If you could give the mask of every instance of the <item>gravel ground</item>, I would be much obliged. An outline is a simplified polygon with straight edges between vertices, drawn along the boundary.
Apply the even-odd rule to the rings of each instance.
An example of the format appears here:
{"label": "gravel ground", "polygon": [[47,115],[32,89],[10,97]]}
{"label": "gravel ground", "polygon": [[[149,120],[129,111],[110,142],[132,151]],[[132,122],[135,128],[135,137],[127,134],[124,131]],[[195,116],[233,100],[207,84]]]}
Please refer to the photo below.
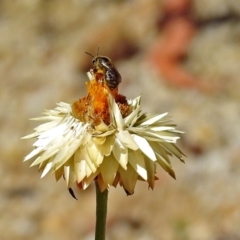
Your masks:
{"label": "gravel ground", "polygon": [[201,24],[189,45],[187,57],[181,64],[184,69],[213,87],[211,91],[205,92],[198,89],[180,87],[170,83],[152,67],[148,59],[149,48],[161,34],[156,24],[162,14],[161,1],[154,0],[110,1],[91,1],[22,0],[13,4],[9,1],[1,0],[0,5],[0,132],[1,154],[0,173],[2,180],[0,184],[0,235],[2,240],[48,240],[79,239],[88,240],[94,238],[95,204],[94,186],[83,192],[76,192],[78,202],[69,195],[63,180],[56,183],[52,175],[40,180],[36,167],[29,169],[29,162],[22,163],[22,159],[31,149],[32,142],[19,139],[30,132],[37,124],[27,120],[32,117],[39,116],[43,110],[55,107],[56,102],[63,101],[71,103],[85,94],[86,71],[91,67],[91,60],[85,51],[95,54],[99,46],[100,53],[112,57],[124,81],[120,86],[120,92],[130,98],[142,95],[143,111],[163,112],[168,111],[180,129],[186,132],[179,144],[188,157],[184,165],[173,158],[173,166],[176,171],[177,181],[172,180],[163,170],[158,169],[158,179],[154,191],[148,190],[146,183],[138,183],[135,194],[128,197],[120,187],[111,189],[109,203],[107,240],[126,239],[155,240],[240,240],[240,209],[239,205],[240,193],[240,130],[239,126],[240,110],[239,78],[240,74],[240,2],[223,0],[193,1],[193,15]]}

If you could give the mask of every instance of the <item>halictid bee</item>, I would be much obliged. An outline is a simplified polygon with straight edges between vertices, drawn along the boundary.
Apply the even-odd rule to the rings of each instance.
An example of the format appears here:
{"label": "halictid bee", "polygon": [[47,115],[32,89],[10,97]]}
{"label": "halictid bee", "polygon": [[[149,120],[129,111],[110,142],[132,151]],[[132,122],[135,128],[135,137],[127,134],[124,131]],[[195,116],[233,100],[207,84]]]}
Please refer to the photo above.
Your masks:
{"label": "halictid bee", "polygon": [[116,89],[121,81],[121,76],[112,62],[108,57],[104,56],[99,56],[98,53],[96,57],[95,57],[89,53],[87,52],[85,53],[93,57],[92,61],[93,65],[93,71],[95,75],[100,74],[104,75],[103,76],[103,81],[104,79],[107,86],[108,86],[110,90],[112,90]]}

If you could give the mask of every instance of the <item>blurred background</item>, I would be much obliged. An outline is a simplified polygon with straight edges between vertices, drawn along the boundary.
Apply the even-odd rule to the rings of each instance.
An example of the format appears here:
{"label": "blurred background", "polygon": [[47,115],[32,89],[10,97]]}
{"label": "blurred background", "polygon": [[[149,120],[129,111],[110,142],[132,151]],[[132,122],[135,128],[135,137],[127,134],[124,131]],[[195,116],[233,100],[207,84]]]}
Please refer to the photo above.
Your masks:
{"label": "blurred background", "polygon": [[30,162],[22,163],[23,158],[31,151],[33,140],[19,140],[23,136],[28,134],[40,123],[28,121],[29,118],[40,116],[43,110],[54,108],[56,103],[62,101],[70,103],[86,95],[85,83],[87,79],[86,73],[91,67],[91,59],[84,51],[95,55],[99,46],[100,54],[111,58],[122,76],[122,82],[119,91],[131,99],[141,94],[143,111],[162,113],[168,111],[179,129],[186,132],[178,144],[187,155],[185,165],[175,159],[171,160],[177,176],[177,181],[173,180],[159,166],[157,175],[159,179],[156,183],[154,191],[149,190],[146,183],[139,182],[134,195],[127,197],[122,188],[110,188],[107,233],[107,240],[240,240],[240,129],[239,125],[240,111],[240,0],[234,0],[108,0],[97,1],[91,0],[22,0],[16,1],[0,0],[0,145],[1,150],[0,175],[2,179],[0,183],[0,235],[2,240],[94,239],[95,211],[95,191],[94,186],[83,192],[75,191],[78,201],[70,197],[63,179],[56,183],[53,176],[48,176],[41,180],[37,168],[29,168]]}

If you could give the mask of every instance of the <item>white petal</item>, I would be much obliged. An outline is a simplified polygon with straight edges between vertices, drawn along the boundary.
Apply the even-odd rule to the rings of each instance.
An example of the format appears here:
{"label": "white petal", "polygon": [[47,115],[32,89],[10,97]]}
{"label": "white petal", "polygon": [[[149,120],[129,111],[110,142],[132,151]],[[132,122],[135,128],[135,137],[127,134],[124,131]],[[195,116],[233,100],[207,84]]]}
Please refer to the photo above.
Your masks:
{"label": "white petal", "polygon": [[46,160],[52,156],[56,154],[58,154],[60,148],[62,152],[66,153],[66,152],[68,149],[68,147],[65,147],[64,144],[65,142],[63,137],[61,138],[57,138],[55,142],[54,142],[50,145],[49,146],[45,146],[46,150],[37,160],[36,159],[32,165],[33,166],[39,164],[41,162]]}
{"label": "white petal", "polygon": [[128,100],[129,105],[130,105],[134,107],[138,106],[139,105],[140,105],[141,100],[141,96],[140,96],[136,97],[137,98],[130,100],[132,99]]}
{"label": "white petal", "polygon": [[72,138],[71,143],[67,144],[69,145],[63,146],[61,147],[56,155],[53,160],[54,164],[55,164],[55,168],[57,169],[63,165],[67,160],[69,160],[79,147],[81,143],[81,139],[73,139]]}
{"label": "white petal", "polygon": [[158,143],[171,153],[175,155],[175,156],[181,160],[182,160],[182,157],[185,156],[181,151],[176,145],[171,143],[167,143],[161,142],[162,143]]}
{"label": "white petal", "polygon": [[62,112],[66,113],[71,112],[71,104],[70,104],[63,102],[59,102],[58,104],[57,102],[57,106],[59,106],[54,109],[56,110],[60,113],[64,113]]}
{"label": "white petal", "polygon": [[63,168],[64,167],[60,168],[54,171],[56,181],[58,181],[63,175]]}
{"label": "white petal", "polygon": [[138,173],[133,169],[131,165],[128,164],[127,169],[128,170],[125,170],[122,168],[120,166],[118,171],[120,174],[120,179],[123,185],[125,190],[127,190],[128,194],[133,194],[134,192],[135,187],[137,179],[138,179]]}
{"label": "white petal", "polygon": [[103,156],[94,143],[92,144],[90,145],[92,146],[88,146],[86,147],[87,153],[92,162],[97,166],[98,166],[102,163],[103,159]]}
{"label": "white petal", "polygon": [[129,131],[136,133],[138,135],[142,136],[146,139],[151,140],[149,141],[169,142],[176,143],[176,141],[180,138],[178,133],[164,131],[160,131],[158,132],[149,130],[149,128],[142,128],[138,127],[132,128],[133,127],[129,128]]}
{"label": "white petal", "polygon": [[81,139],[72,139],[71,143],[69,143],[69,147],[68,151],[66,155],[66,158],[70,158],[76,151],[80,146],[81,142]]}
{"label": "white petal", "polygon": [[110,157],[105,157],[104,160],[100,166],[100,171],[104,182],[108,184],[112,185],[114,179],[116,175],[116,173],[119,167],[119,163],[115,160],[113,155],[108,156]]}
{"label": "white petal", "polygon": [[106,139],[106,137],[92,137],[92,141],[98,145],[103,145],[105,143]]}
{"label": "white petal", "polygon": [[94,74],[90,71],[86,73],[88,74],[87,75],[90,81],[93,81],[95,79]]}
{"label": "white petal", "polygon": [[92,174],[88,177],[84,179],[83,179],[82,183],[82,187],[84,191],[93,181],[99,173],[99,170],[97,171],[96,172]]}
{"label": "white petal", "polygon": [[155,179],[156,166],[155,162],[151,161],[149,161],[149,159],[145,156],[144,158],[147,171],[148,175],[148,182],[150,186],[153,190],[154,187]]}
{"label": "white petal", "polygon": [[28,154],[24,159],[24,161],[26,161],[37,155],[44,150],[42,149],[44,148],[37,148],[35,149]]}
{"label": "white petal", "polygon": [[145,180],[147,180],[147,172],[145,164],[144,158],[140,150],[136,151],[133,151],[129,150],[129,162],[136,172]]}
{"label": "white petal", "polygon": [[120,111],[119,108],[114,99],[110,94],[109,96],[109,101],[110,109],[110,113],[113,117],[113,121],[114,120],[116,124],[116,128],[119,130],[123,130],[125,126],[124,121],[123,119]]}
{"label": "white petal", "polygon": [[34,118],[30,118],[30,120],[37,121],[53,121],[60,122],[62,119],[63,118],[59,116],[49,115],[47,113],[47,116],[45,116]]}
{"label": "white petal", "polygon": [[175,180],[176,178],[175,174],[172,168],[170,163],[161,155],[160,154],[156,154],[157,158],[157,161],[162,168],[167,172],[168,172],[170,176],[172,176]]}
{"label": "white petal", "polygon": [[116,129],[110,129],[107,131],[102,133],[98,133],[97,131],[97,133],[93,133],[92,136],[95,137],[106,137],[112,135],[115,131],[116,133]]}
{"label": "white petal", "polygon": [[153,117],[152,117],[146,121],[143,121],[140,125],[142,126],[151,125],[156,122],[157,122],[168,114],[169,113],[164,113],[162,114],[157,115]]}
{"label": "white petal", "polygon": [[95,127],[96,131],[103,132],[104,132],[108,131],[109,127],[103,122],[100,123],[100,124]]}
{"label": "white petal", "polygon": [[41,175],[41,179],[42,178],[51,170],[53,164],[54,163],[51,162],[47,163],[47,164],[44,169]]}
{"label": "white petal", "polygon": [[166,151],[165,148],[162,147],[159,143],[155,142],[151,142],[150,144],[154,151],[157,157],[157,154],[162,156],[169,164],[171,164],[170,161],[170,160]]}
{"label": "white petal", "polygon": [[113,154],[116,159],[122,167],[122,168],[127,169],[128,157],[128,149],[123,146],[120,141],[116,138],[114,143],[113,150]]}
{"label": "white petal", "polygon": [[39,127],[34,128],[35,131],[40,133],[41,132],[47,131],[48,130],[52,128],[57,126],[62,119],[63,118],[58,118],[58,120],[56,121],[47,122],[38,126]]}
{"label": "white petal", "polygon": [[153,150],[146,139],[137,135],[133,134],[132,135],[132,136],[135,141],[139,147],[142,152],[150,159],[153,161],[156,161],[157,160],[155,154]]}
{"label": "white petal", "polygon": [[65,180],[67,184],[68,187],[72,187],[71,186],[75,181],[76,183],[76,175],[72,164],[68,166],[64,166],[64,174]]}
{"label": "white petal", "polygon": [[126,126],[131,125],[129,126],[133,126],[135,123],[138,117],[138,115],[141,109],[140,106],[136,106],[138,107],[132,111],[130,115],[128,115],[125,119],[124,117],[124,122]]}
{"label": "white petal", "polygon": [[23,137],[20,139],[29,139],[37,137],[37,136],[40,134],[36,132],[31,134],[30,134]]}
{"label": "white petal", "polygon": [[94,164],[89,157],[85,147],[82,147],[80,148],[75,152],[74,157],[74,162],[76,163],[82,161],[80,160],[85,160],[87,164],[86,169],[87,174],[88,176],[92,174],[90,173],[94,173],[97,169],[97,168]]}
{"label": "white petal", "polygon": [[129,132],[125,130],[126,131],[120,131],[117,133],[116,134],[117,137],[125,147],[127,147],[133,150],[137,150],[138,149],[138,145],[136,143]]}
{"label": "white petal", "polygon": [[36,165],[47,160],[53,156],[58,152],[58,149],[52,151],[51,149],[46,151],[42,154],[42,155],[37,158],[38,159],[34,161],[31,165],[32,166]]}
{"label": "white petal", "polygon": [[114,141],[115,141],[113,136],[109,136],[108,138],[107,136],[105,143],[102,145],[98,145],[98,149],[101,153],[101,154],[105,156],[109,156],[111,154],[113,147]]}
{"label": "white petal", "polygon": [[63,124],[59,125],[46,131],[45,131],[39,135],[39,139],[40,139],[51,138],[49,139],[55,138],[60,135],[62,135],[66,128],[66,124]]}
{"label": "white petal", "polygon": [[156,127],[151,127],[152,132],[153,131],[158,131],[156,132],[160,131],[175,130],[175,128],[174,127],[164,126],[154,126]]}
{"label": "white petal", "polygon": [[86,160],[87,165],[86,163],[86,177],[87,177],[91,176],[94,172],[93,173],[92,168],[90,168],[88,163]]}
{"label": "white petal", "polygon": [[86,166],[87,164],[85,160],[81,160],[80,163],[78,160],[76,163],[74,158],[74,166],[77,178],[77,181],[78,183],[82,181],[86,176]]}
{"label": "white petal", "polygon": [[176,179],[176,177],[171,165],[171,163],[165,149],[159,144],[157,143],[151,143],[151,145],[153,148],[155,152],[157,159],[157,161],[162,168],[171,176],[175,179]]}

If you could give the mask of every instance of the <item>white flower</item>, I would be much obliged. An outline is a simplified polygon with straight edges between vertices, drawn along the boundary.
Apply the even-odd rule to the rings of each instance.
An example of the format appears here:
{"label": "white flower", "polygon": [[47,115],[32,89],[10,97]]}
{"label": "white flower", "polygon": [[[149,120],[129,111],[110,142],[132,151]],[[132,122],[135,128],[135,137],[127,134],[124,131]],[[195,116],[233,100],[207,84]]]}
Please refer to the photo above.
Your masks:
{"label": "white flower", "polygon": [[[127,101],[123,106],[117,101],[115,95],[103,89],[108,103],[104,105],[104,109],[107,107],[108,112],[100,110],[109,118],[99,117],[98,104],[95,107],[89,106],[81,112],[81,118],[77,117],[74,104],[72,105],[62,102],[53,110],[49,110],[45,111],[45,116],[33,119],[34,120],[48,121],[34,129],[34,133],[23,138],[25,139],[36,138],[33,151],[25,157],[24,161],[35,159],[31,166],[38,165],[43,177],[49,173],[54,173],[57,181],[63,176],[69,188],[75,183],[82,189],[86,189],[90,185],[93,180],[97,181],[102,192],[111,186],[115,186],[119,183],[129,195],[133,193],[137,180],[147,181],[150,187],[154,188],[156,168],[158,164],[175,179],[175,175],[170,162],[169,156],[175,156],[181,160],[184,155],[175,144],[182,132],[176,130],[174,125],[167,117],[167,113],[161,114],[149,114],[141,113],[140,101],[140,97]],[[90,101],[94,106],[96,99],[96,92],[92,93],[90,89],[88,93],[94,95]],[[127,112],[124,117],[123,111]],[[99,98],[97,102],[99,105]]]}

